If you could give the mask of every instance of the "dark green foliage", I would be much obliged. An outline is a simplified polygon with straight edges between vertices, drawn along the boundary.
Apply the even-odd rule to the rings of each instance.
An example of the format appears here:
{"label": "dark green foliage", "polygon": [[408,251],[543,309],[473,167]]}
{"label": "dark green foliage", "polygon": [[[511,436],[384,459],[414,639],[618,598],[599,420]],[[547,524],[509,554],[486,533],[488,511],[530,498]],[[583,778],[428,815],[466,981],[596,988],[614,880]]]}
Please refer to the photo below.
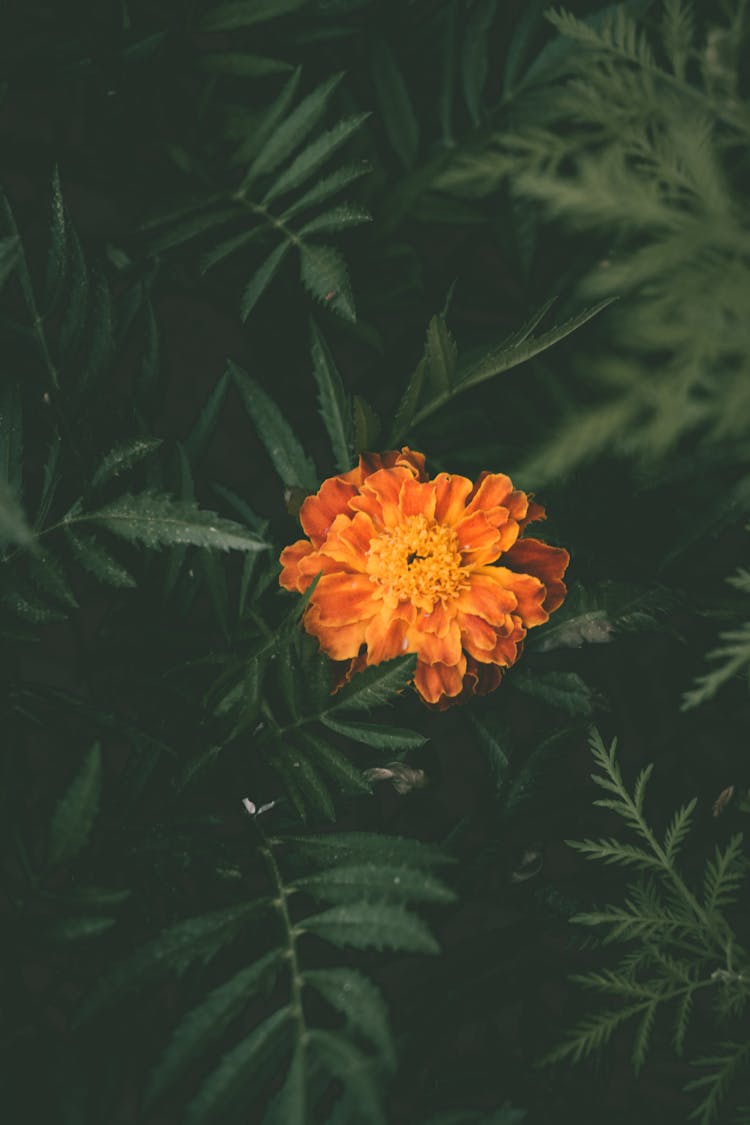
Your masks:
{"label": "dark green foliage", "polygon": [[[0,663],[3,985],[0,1105],[7,1120],[120,1125],[367,1125],[728,1124],[750,1122],[746,817],[750,808],[747,754],[750,275],[748,6],[736,0],[549,4],[474,0],[131,0],[118,5],[4,5],[0,21]],[[356,468],[358,455],[406,446],[426,453],[429,474],[504,472],[548,509],[524,534],[571,550],[568,597],[491,694],[438,713],[413,693],[413,656],[345,675],[301,628],[309,598],[278,589],[280,550],[300,537],[299,508],[324,480]],[[619,732],[618,753],[589,732],[593,722]],[[588,737],[595,757],[599,804],[592,810]]]}

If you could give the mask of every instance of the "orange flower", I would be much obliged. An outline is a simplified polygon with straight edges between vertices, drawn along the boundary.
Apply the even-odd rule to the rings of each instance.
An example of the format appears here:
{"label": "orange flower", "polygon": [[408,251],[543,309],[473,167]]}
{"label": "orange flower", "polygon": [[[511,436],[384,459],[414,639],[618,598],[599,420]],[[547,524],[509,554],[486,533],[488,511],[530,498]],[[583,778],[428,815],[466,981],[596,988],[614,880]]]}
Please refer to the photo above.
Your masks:
{"label": "orange flower", "polygon": [[568,552],[532,538],[518,539],[526,524],[545,517],[544,509],[512,485],[506,474],[482,473],[475,485],[466,477],[442,473],[430,480],[424,470],[424,455],[406,448],[381,454],[362,454],[356,469],[324,481],[319,491],[304,500],[299,517],[306,536],[283,550],[280,583],[285,589],[305,592],[317,574],[321,576],[304,614],[304,626],[331,659],[350,662],[347,674],[406,653],[417,653],[414,686],[427,703],[444,707],[476,692],[483,694],[498,686],[503,670],[517,661],[527,629],[544,623],[565,598],[566,588],[562,580],[569,561]]}

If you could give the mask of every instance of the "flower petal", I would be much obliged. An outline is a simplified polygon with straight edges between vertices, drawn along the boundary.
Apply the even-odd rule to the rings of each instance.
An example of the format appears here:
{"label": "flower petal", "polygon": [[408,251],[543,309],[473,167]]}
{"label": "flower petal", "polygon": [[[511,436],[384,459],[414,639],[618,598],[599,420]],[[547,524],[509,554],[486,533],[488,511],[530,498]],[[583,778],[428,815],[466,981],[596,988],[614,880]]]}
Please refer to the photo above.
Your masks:
{"label": "flower petal", "polygon": [[357,657],[365,641],[367,621],[361,620],[342,625],[325,623],[321,618],[318,605],[311,604],[305,613],[304,620],[306,631],[318,639],[321,650],[333,660],[350,660]]}
{"label": "flower petal", "polygon": [[544,583],[547,592],[542,605],[549,614],[562,604],[566,594],[566,586],[562,580],[570,560],[569,553],[563,549],[550,546],[534,538],[526,538],[518,541],[502,560],[513,570],[535,575]]}
{"label": "flower petal", "polygon": [[401,618],[385,613],[380,613],[369,622],[365,636],[367,647],[367,664],[375,664],[400,656],[409,651],[408,630],[408,623]]}
{"label": "flower petal", "polygon": [[434,516],[436,500],[434,484],[420,482],[414,479],[406,479],[400,488],[399,502],[402,518],[418,515],[423,515],[430,521]]}
{"label": "flower petal", "polygon": [[421,624],[419,619],[411,634],[411,639],[415,644],[419,660],[427,663],[454,666],[462,659],[461,631],[455,617],[442,635],[419,628]]}
{"label": "flower petal", "polygon": [[476,615],[481,617],[492,625],[502,625],[508,613],[516,609],[517,601],[514,592],[505,585],[499,567],[485,567],[471,574],[468,588],[461,592],[455,603],[457,611]]}
{"label": "flower petal", "polygon": [[302,504],[299,516],[303,529],[316,547],[320,547],[325,540],[328,531],[336,516],[348,510],[349,501],[358,493],[356,485],[338,476],[325,480],[317,494],[307,497]]}
{"label": "flower petal", "polygon": [[459,695],[462,689],[464,675],[466,667],[466,661],[463,656],[457,664],[450,666],[443,664],[429,664],[419,660],[416,667],[414,683],[419,693],[425,701],[431,704],[439,704],[444,700]]}
{"label": "flower petal", "polygon": [[465,514],[466,501],[473,488],[472,481],[463,476],[444,473],[439,473],[434,480],[436,495],[435,517],[438,522],[451,526],[455,525]]}
{"label": "flower petal", "polygon": [[326,626],[342,626],[364,619],[368,620],[380,611],[380,602],[375,598],[376,591],[375,586],[366,575],[360,574],[335,572],[322,576],[312,596],[311,603],[317,607],[318,619]]}
{"label": "flower petal", "polygon": [[337,561],[340,565],[351,571],[364,572],[367,566],[367,556],[372,540],[378,532],[369,516],[361,512],[356,512],[353,519],[346,515],[337,516],[330,528],[326,541],[321,550],[321,554]]}
{"label": "flower petal", "polygon": [[404,481],[413,479],[411,471],[403,467],[378,470],[366,478],[358,495],[353,498],[350,505],[352,509],[364,512],[369,515],[377,529],[391,528],[397,525],[401,519],[399,505],[400,490]]}
{"label": "flower petal", "polygon": [[301,560],[314,552],[314,546],[307,540],[299,540],[283,549],[280,558],[282,570],[279,580],[280,585],[285,589],[303,592],[310,583],[310,579],[306,581],[300,574],[299,566]]}
{"label": "flower petal", "polygon": [[503,566],[492,568],[497,571],[498,578],[506,589],[516,595],[517,605],[513,612],[519,616],[526,627],[532,627],[546,621],[550,615],[543,606],[546,595],[546,588],[540,579],[531,574],[514,572]]}
{"label": "flower petal", "polygon": [[473,566],[484,565],[495,561],[501,555],[503,538],[497,528],[490,523],[483,512],[477,511],[459,522],[455,529],[458,539],[464,565]]}
{"label": "flower petal", "polygon": [[546,519],[546,509],[534,500],[531,494],[528,495],[528,508],[525,516],[520,521],[521,530],[532,522]]}
{"label": "flower petal", "polygon": [[463,646],[467,652],[481,660],[487,659],[487,653],[494,649],[497,641],[497,632],[489,623],[479,616],[472,614],[463,613],[458,615],[458,622],[460,629]]}

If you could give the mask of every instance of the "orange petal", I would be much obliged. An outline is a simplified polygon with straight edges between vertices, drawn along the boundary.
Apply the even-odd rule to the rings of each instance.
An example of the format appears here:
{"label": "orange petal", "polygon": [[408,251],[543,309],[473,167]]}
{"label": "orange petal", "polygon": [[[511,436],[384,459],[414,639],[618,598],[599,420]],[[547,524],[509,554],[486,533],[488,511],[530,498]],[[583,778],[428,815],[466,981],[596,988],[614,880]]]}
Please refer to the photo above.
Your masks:
{"label": "orange petal", "polygon": [[439,704],[443,699],[458,696],[462,689],[464,675],[466,667],[466,661],[463,656],[457,664],[450,666],[442,664],[428,664],[418,659],[414,682],[417,690],[424,700],[431,704]]}
{"label": "orange petal", "polygon": [[[394,465],[407,468],[417,480],[424,481],[428,478],[425,469],[425,455],[419,452],[413,451],[405,446],[395,455]],[[389,464],[386,458],[390,457],[390,453],[384,456],[384,464]]]}
{"label": "orange petal", "polygon": [[485,567],[480,571],[476,571],[471,574],[468,588],[461,593],[456,600],[455,607],[459,612],[477,615],[492,625],[503,625],[507,613],[515,609],[517,602],[514,592],[504,584],[499,567]]}
{"label": "orange petal", "polygon": [[546,595],[543,604],[545,610],[550,614],[561,605],[566,595],[566,587],[562,579],[569,563],[570,556],[566,550],[550,546],[534,538],[529,538],[518,541],[503,559],[513,570],[534,575],[542,581],[546,588]]}
{"label": "orange petal", "polygon": [[533,522],[546,519],[546,512],[545,508],[534,500],[531,494],[529,494],[528,501],[528,509],[524,517],[519,521],[522,529],[530,523]]}
{"label": "orange petal", "polygon": [[487,653],[493,650],[497,642],[497,631],[486,621],[477,615],[461,613],[458,617],[458,622],[460,627],[463,646],[470,654],[481,660],[487,660]]}
{"label": "orange petal", "polygon": [[407,638],[408,626],[404,619],[381,613],[370,621],[367,627],[365,638],[367,646],[367,664],[375,664],[402,655],[409,650],[409,643]]}
{"label": "orange petal", "polygon": [[464,562],[470,566],[484,565],[493,562],[500,556],[502,549],[502,537],[498,529],[489,522],[483,512],[477,511],[459,522],[455,528]]}
{"label": "orange petal", "polygon": [[356,495],[357,490],[356,486],[340,477],[333,477],[324,481],[317,494],[307,497],[300,508],[300,521],[305,532],[316,547],[321,546],[336,516],[348,510],[349,501]]}
{"label": "orange petal", "polygon": [[367,621],[362,620],[343,625],[329,625],[321,619],[319,608],[312,603],[304,614],[304,625],[307,632],[318,639],[321,650],[333,660],[349,660],[357,657],[365,641]]}
{"label": "orange petal", "polygon": [[421,629],[419,618],[411,636],[420,660],[429,664],[456,665],[462,658],[461,630],[455,617],[450,623],[449,628],[441,635]]}
{"label": "orange petal", "polygon": [[405,480],[413,479],[410,471],[402,466],[389,469],[378,470],[366,478],[358,495],[352,499],[350,506],[353,510],[362,511],[369,515],[378,530],[384,527],[391,528],[400,522],[399,496],[401,487]]}
{"label": "orange petal", "polygon": [[532,627],[546,621],[550,615],[543,606],[546,595],[546,588],[540,580],[532,575],[524,573],[516,573],[503,566],[492,568],[497,571],[498,578],[506,589],[515,594],[517,601],[517,606],[513,612],[519,615],[526,627]]}
{"label": "orange petal", "polygon": [[280,561],[282,565],[282,570],[279,580],[281,586],[288,590],[295,590],[302,593],[309,583],[309,579],[304,585],[304,580],[300,574],[299,567],[300,561],[314,551],[313,545],[307,540],[299,540],[282,550]]}
{"label": "orange petal", "polygon": [[434,480],[436,495],[435,517],[438,522],[452,526],[456,524],[464,515],[466,501],[473,488],[472,482],[466,477],[441,472]]}
{"label": "orange petal", "polygon": [[437,601],[430,612],[419,612],[420,630],[432,633],[442,637],[448,631],[455,616],[455,606],[451,605],[450,610],[444,602]]}
{"label": "orange petal", "polygon": [[361,512],[356,512],[353,519],[346,515],[337,516],[330,528],[325,544],[321,549],[321,554],[335,560],[352,571],[365,572],[367,563],[367,555],[373,537],[377,534],[376,529],[369,516]]}
{"label": "orange petal", "polygon": [[399,497],[399,504],[403,518],[422,514],[428,519],[433,519],[436,501],[434,484],[420,482],[414,479],[406,479],[401,486]]}
{"label": "orange petal", "polygon": [[327,626],[337,626],[346,625],[364,619],[368,620],[380,611],[380,604],[375,597],[375,586],[365,574],[335,572],[322,576],[312,596],[311,604],[316,606],[320,622]]}

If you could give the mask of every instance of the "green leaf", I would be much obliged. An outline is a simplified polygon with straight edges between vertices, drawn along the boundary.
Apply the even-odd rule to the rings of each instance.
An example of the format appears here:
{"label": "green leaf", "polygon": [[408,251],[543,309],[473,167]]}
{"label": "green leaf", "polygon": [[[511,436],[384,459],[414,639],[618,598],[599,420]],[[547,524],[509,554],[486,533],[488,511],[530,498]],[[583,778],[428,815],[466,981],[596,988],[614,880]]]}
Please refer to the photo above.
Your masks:
{"label": "green leaf", "polygon": [[227,52],[215,52],[199,57],[198,64],[201,70],[210,73],[226,74],[235,77],[247,77],[254,78],[288,72],[293,69],[292,64],[283,60],[242,52],[225,51]]}
{"label": "green leaf", "polygon": [[13,272],[19,259],[20,253],[20,244],[19,239],[15,236],[11,236],[0,239],[0,288],[3,285]]}
{"label": "green leaf", "polygon": [[335,809],[329,792],[316,770],[312,766],[303,752],[298,751],[287,744],[277,741],[273,746],[268,762],[282,777],[302,819],[306,821],[308,808],[320,814],[333,823],[336,818]]}
{"label": "green leaf", "polygon": [[[159,225],[164,228],[161,233],[150,239],[149,249],[152,254],[161,254],[194,239],[201,237],[237,219],[238,212],[235,207],[224,205],[206,208],[206,204],[201,204],[199,213],[178,222],[165,218],[159,219]],[[148,223],[148,227],[155,224]]]}
{"label": "green leaf", "polygon": [[191,431],[185,443],[185,449],[190,460],[194,461],[204,455],[216,428],[231,380],[230,371],[225,371],[216,382],[202,411]]}
{"label": "green leaf", "polygon": [[212,11],[206,13],[200,21],[199,27],[202,32],[228,31],[251,26],[272,20],[301,8],[307,4],[310,0],[230,0],[230,2],[220,4]]}
{"label": "green leaf", "polygon": [[8,380],[0,387],[0,481],[4,482],[16,498],[22,498],[23,420],[20,395],[18,385]]}
{"label": "green leaf", "polygon": [[412,681],[416,664],[416,657],[409,655],[366,668],[363,672],[357,674],[347,686],[340,693],[328,713],[338,719],[338,711],[365,711],[377,706],[392,702],[394,695],[400,692]]}
{"label": "green leaf", "polygon": [[346,757],[318,737],[301,731],[298,736],[301,740],[306,755],[314,767],[328,776],[342,792],[350,794],[371,793],[371,785],[360,769],[350,763]]}
{"label": "green leaf", "polygon": [[230,979],[208,993],[204,1000],[185,1015],[174,1030],[150,1080],[146,1094],[147,1103],[151,1103],[166,1089],[203,1058],[207,1050],[215,1040],[221,1037],[225,1029],[255,997],[260,986],[274,976],[281,958],[281,950],[274,950],[249,966],[242,969]]}
{"label": "green leaf", "polygon": [[418,748],[426,743],[427,738],[416,731],[377,724],[350,722],[340,719],[334,714],[324,713],[321,717],[323,723],[332,730],[355,741],[377,749],[396,751]]}
{"label": "green leaf", "polygon": [[[202,255],[200,261],[200,267],[201,273],[205,273],[229,256],[248,245],[264,232],[264,226],[257,225],[233,235],[222,241]],[[277,268],[278,263],[272,270],[266,286],[270,281]]]}
{"label": "green leaf", "polygon": [[62,918],[52,923],[44,932],[44,936],[49,940],[60,942],[65,942],[85,940],[96,937],[109,930],[115,925],[116,919],[109,916],[80,916],[76,917]]}
{"label": "green leaf", "polygon": [[350,1027],[365,1037],[376,1049],[388,1068],[393,1069],[396,1064],[395,1049],[388,1022],[387,1009],[379,989],[363,974],[351,968],[334,968],[334,969],[306,971],[304,975],[305,984],[313,987],[331,1006],[344,1015]]}
{"label": "green leaf", "polygon": [[202,1125],[210,1121],[225,1122],[240,1099],[251,1099],[257,1094],[262,1075],[267,1077],[271,1061],[276,1059],[291,1045],[291,1010],[283,1007],[265,1020],[226,1054],[219,1065],[205,1080],[196,1096],[189,1104],[185,1117],[185,1125]]}
{"label": "green leaf", "polygon": [[51,825],[48,853],[49,863],[55,865],[70,861],[83,849],[88,841],[98,809],[101,787],[101,751],[99,743],[95,743],[89,751],[74,779],[57,806]]}
{"label": "green leaf", "polygon": [[111,480],[126,472],[161,446],[163,439],[139,437],[122,444],[112,449],[102,460],[93,475],[91,483],[93,489],[98,489]]}
{"label": "green leaf", "polygon": [[461,69],[464,97],[472,122],[477,127],[481,122],[481,95],[487,79],[489,64],[489,36],[497,8],[497,0],[478,0],[472,9],[468,19],[461,52]]}
{"label": "green leaf", "polygon": [[84,1002],[78,1016],[79,1023],[93,1016],[107,1006],[153,979],[163,976],[165,972],[182,972],[195,960],[210,961],[217,952],[236,938],[251,918],[268,910],[271,903],[266,899],[257,899],[250,902],[244,902],[203,915],[184,920],[166,929],[113,968],[101,979]]}
{"label": "green leaf", "polygon": [[380,419],[368,401],[360,395],[354,395],[352,401],[353,431],[353,444],[355,453],[365,452],[377,448],[377,443],[381,428]]}
{"label": "green leaf", "polygon": [[440,314],[432,318],[428,327],[426,340],[425,355],[429,375],[437,391],[449,393],[455,378],[457,359],[457,348],[444,320]]}
{"label": "green leaf", "polygon": [[389,140],[401,163],[407,169],[413,167],[417,158],[419,146],[419,125],[405,81],[391,49],[383,39],[378,38],[373,41],[371,56],[371,65],[381,119]]}
{"label": "green leaf", "polygon": [[410,378],[395,413],[393,425],[389,442],[392,445],[398,444],[399,440],[408,433],[412,421],[415,415],[424,384],[427,371],[427,360],[422,358]]}
{"label": "green leaf", "polygon": [[[310,1048],[322,1065],[342,1084],[356,1106],[357,1122],[363,1125],[387,1125],[383,1112],[381,1086],[373,1066],[360,1050],[341,1036],[327,1031],[314,1030],[309,1033]],[[350,1115],[349,1120],[354,1120]]]}
{"label": "green leaf", "polygon": [[480,716],[473,712],[468,714],[469,722],[478,735],[478,743],[487,758],[498,792],[502,789],[510,769],[512,752],[506,731],[498,722],[492,723],[490,717]]}
{"label": "green leaf", "polygon": [[283,483],[288,487],[297,487],[308,492],[314,491],[317,487],[317,475],[315,469],[276,404],[246,372],[230,361],[229,370],[240,393],[243,403],[272,462]]}
{"label": "green leaf", "polygon": [[0,480],[0,548],[13,544],[23,547],[30,546],[34,541],[34,534],[28,524],[24,513],[13,492],[10,487],[4,480]]}
{"label": "green leaf", "polygon": [[532,670],[520,669],[509,678],[509,683],[526,694],[539,699],[552,706],[557,707],[572,716],[590,716],[595,708],[595,699],[591,690],[577,673],[557,671],[539,673]]}
{"label": "green leaf", "polygon": [[58,559],[47,550],[31,558],[29,565],[29,576],[34,584],[38,588],[67,609],[78,609],[78,604],[64,571]]}
{"label": "green leaf", "polygon": [[[301,69],[299,66],[284,85],[278,96],[268,108],[259,123],[248,132],[246,123],[243,119],[241,135],[243,140],[232,160],[233,165],[244,165],[262,151],[268,140],[275,132],[280,122],[284,120],[297,92],[301,75]],[[246,175],[240,188],[240,194],[252,178],[252,169]]]}
{"label": "green leaf", "polygon": [[318,387],[320,411],[330,438],[337,467],[342,473],[352,468],[353,456],[351,445],[351,408],[337,367],[325,340],[313,321],[311,321],[311,349],[314,375]]}
{"label": "green leaf", "polygon": [[324,132],[299,153],[286,170],[282,172],[265,194],[263,201],[264,204],[300,186],[314,174],[361,126],[370,115],[366,113],[360,113],[343,119],[330,129]]}
{"label": "green leaf", "polygon": [[358,902],[336,906],[317,915],[306,917],[298,927],[340,947],[430,953],[439,953],[439,946],[424,923],[418,917],[401,906],[386,903]]}
{"label": "green leaf", "polygon": [[159,492],[145,492],[137,495],[125,494],[99,510],[76,518],[101,524],[120,537],[155,549],[176,544],[191,544],[199,547],[226,550],[256,551],[266,549],[268,545],[252,532],[235,522],[221,518],[213,512],[200,509],[193,502],[179,501]]}
{"label": "green leaf", "polygon": [[308,1120],[306,1111],[307,1097],[306,1052],[302,1045],[298,1044],[282,1087],[271,1101],[263,1120],[263,1125],[307,1125]]}
{"label": "green leaf", "polygon": [[337,866],[318,874],[295,878],[294,886],[303,889],[317,899],[334,903],[348,903],[374,898],[380,901],[403,902],[455,902],[455,895],[446,885],[421,870],[404,865],[390,865],[379,862]]}
{"label": "green leaf", "polygon": [[298,233],[300,237],[305,238],[314,234],[329,233],[336,233],[348,228],[372,221],[372,216],[367,209],[357,204],[341,203],[316,216],[301,227]]}
{"label": "green leaf", "polygon": [[284,842],[290,844],[312,862],[324,865],[351,863],[379,863],[429,867],[452,863],[453,859],[439,848],[414,839],[363,832],[350,833],[328,833],[312,836],[297,836],[285,837]]}
{"label": "green leaf", "polygon": [[305,193],[286,209],[281,217],[282,221],[287,223],[293,218],[307,210],[317,206],[353,183],[364,175],[372,171],[372,166],[366,161],[362,161],[356,164],[345,165],[319,180]]}
{"label": "green leaf", "polygon": [[272,173],[308,136],[322,115],[331,96],[343,77],[343,72],[330,77],[299,103],[297,107],[278,126],[270,136],[256,158],[246,177],[243,187],[260,175]]}
{"label": "green leaf", "polygon": [[240,314],[243,321],[247,320],[251,312],[269,285],[290,248],[290,244],[287,240],[278,245],[264,261],[249,281],[242,295],[240,306]]}
{"label": "green leaf", "polygon": [[356,313],[346,264],[340,253],[333,247],[322,244],[301,243],[299,247],[301,276],[302,283],[313,297],[351,323],[356,323]]}

